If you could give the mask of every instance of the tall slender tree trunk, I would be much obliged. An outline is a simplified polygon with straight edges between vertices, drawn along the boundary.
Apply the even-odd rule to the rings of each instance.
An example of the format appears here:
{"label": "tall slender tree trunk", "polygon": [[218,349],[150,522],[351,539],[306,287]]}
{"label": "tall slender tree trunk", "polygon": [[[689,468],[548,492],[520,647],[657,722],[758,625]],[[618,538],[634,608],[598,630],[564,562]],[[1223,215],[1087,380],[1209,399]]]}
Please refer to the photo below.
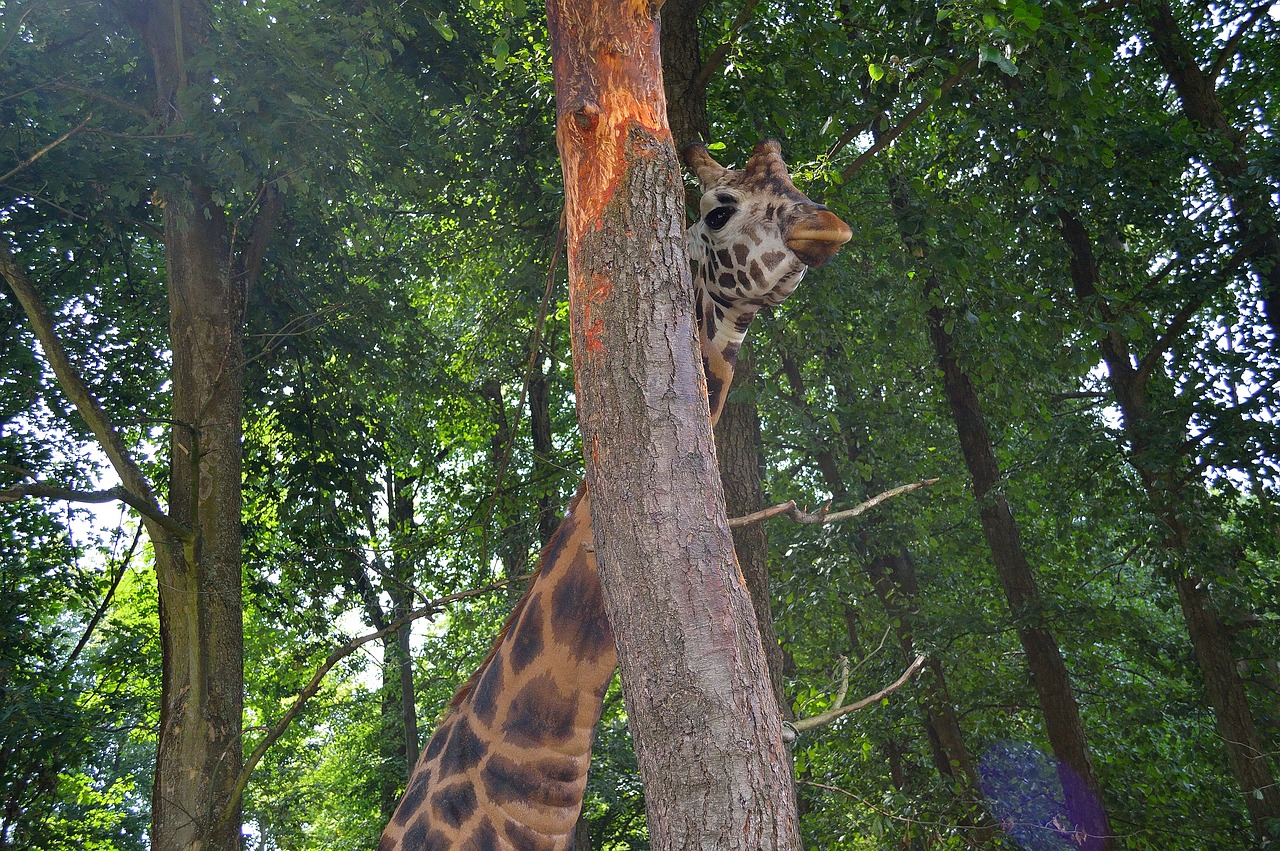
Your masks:
{"label": "tall slender tree trunk", "polygon": [[[411,767],[416,764],[419,750],[411,641],[412,629],[407,625],[383,639],[382,698],[380,810],[384,821],[390,820],[406,785]],[[390,610],[384,615],[376,595],[365,601],[375,628],[379,629],[406,616],[412,607],[413,561],[406,553],[414,525],[413,477],[401,477],[388,464],[386,469],[390,554],[389,571],[380,584],[390,600]]]}
{"label": "tall slender tree trunk", "polygon": [[[1017,632],[1036,689],[1052,752],[1059,763],[1059,772],[1067,809],[1082,848],[1104,851],[1115,847],[1103,799],[1068,672],[1055,637],[1040,621],[1037,613],[1042,604],[1035,578],[1022,545],[1018,527],[1000,485],[1000,471],[977,391],[957,358],[937,274],[931,271],[926,274],[924,294],[929,331],[966,466],[969,472],[982,527],[997,575],[1017,625]],[[891,202],[906,249],[927,262],[929,247],[912,226],[911,205],[902,177],[890,178]]]}
{"label": "tall slender tree trunk", "polygon": [[683,181],[667,125],[657,41],[657,8],[647,4],[573,1],[548,4],[557,104],[557,134],[565,176],[574,361],[598,561],[607,610],[617,639],[629,720],[645,784],[649,831],[655,848],[799,849],[799,838],[779,715],[749,597],[738,577],[716,468],[702,367],[694,335],[693,294],[683,240]]}
{"label": "tall slender tree trunk", "polygon": [[162,655],[162,701],[153,802],[152,848],[158,849],[239,849],[241,840],[239,815],[223,818],[242,759],[241,728],[243,682],[241,600],[241,385],[243,293],[227,269],[228,245],[222,211],[210,202],[208,187],[189,185],[166,192],[165,239],[169,287],[173,409],[169,515],[197,532],[194,546],[156,552]]}
{"label": "tall slender tree trunk", "polygon": [[1187,472],[1189,461],[1178,448],[1184,443],[1186,423],[1174,413],[1180,407],[1171,399],[1154,398],[1149,371],[1136,362],[1109,304],[1097,287],[1101,275],[1086,226],[1074,212],[1064,211],[1059,214],[1059,229],[1070,255],[1070,272],[1079,306],[1108,329],[1097,336],[1113,394],[1121,410],[1125,435],[1130,447],[1129,462],[1138,475],[1153,511],[1165,529],[1162,545],[1169,557],[1168,577],[1174,585],[1195,652],[1195,657],[1235,779],[1240,786],[1255,834],[1260,839],[1277,837],[1275,825],[1280,818],[1280,794],[1239,673],[1229,630],[1219,614],[1203,571],[1224,571],[1230,566],[1215,562],[1231,558],[1231,547],[1213,544],[1217,533],[1207,531],[1193,508],[1194,498]]}
{"label": "tall slender tree trunk", "polygon": [[[156,548],[162,663],[162,701],[153,792],[151,846],[158,851],[240,849],[239,804],[230,798],[242,762],[241,483],[242,338],[248,270],[231,268],[231,246],[224,214],[200,173],[199,156],[192,156],[184,172],[168,176],[161,188],[170,319],[173,402],[169,500],[169,516],[195,530],[194,544],[184,548]],[[210,29],[204,6],[191,2],[150,2],[118,6],[149,49],[157,88],[157,112],[170,132],[183,122],[179,108],[191,58],[201,50]]]}
{"label": "tall slender tree trunk", "polygon": [[180,154],[173,172],[162,177],[158,192],[164,203],[164,240],[170,316],[172,425],[168,514],[194,531],[193,541],[185,547],[156,545],[162,663],[162,693],[152,805],[151,847],[157,851],[235,851],[241,847],[240,802],[233,789],[242,763],[243,648],[241,590],[242,348],[246,296],[257,276],[282,203],[274,190],[265,192],[244,246],[233,246],[222,207],[214,201],[213,181],[205,173],[199,144],[180,138],[184,108],[204,109],[201,98],[187,96],[188,75],[212,30],[205,5],[190,0],[114,3],[147,47],[156,85],[156,114]]}

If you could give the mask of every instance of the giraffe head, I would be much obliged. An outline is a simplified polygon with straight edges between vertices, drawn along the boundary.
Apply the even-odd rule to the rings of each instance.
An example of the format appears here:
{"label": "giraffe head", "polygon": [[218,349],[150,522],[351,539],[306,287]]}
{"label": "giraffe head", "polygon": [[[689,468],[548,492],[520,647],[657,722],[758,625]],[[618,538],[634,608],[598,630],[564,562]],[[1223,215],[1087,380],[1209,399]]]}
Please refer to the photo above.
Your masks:
{"label": "giraffe head", "polygon": [[683,150],[684,161],[696,172],[702,191],[699,220],[687,230],[686,239],[695,283],[720,309],[717,313],[736,320],[728,325],[742,333],[760,307],[779,304],[792,293],[807,268],[824,264],[851,238],[851,228],[834,214],[799,191],[792,182],[776,141],[759,142],[742,170],[726,169],[711,158],[704,145],[692,145]]}

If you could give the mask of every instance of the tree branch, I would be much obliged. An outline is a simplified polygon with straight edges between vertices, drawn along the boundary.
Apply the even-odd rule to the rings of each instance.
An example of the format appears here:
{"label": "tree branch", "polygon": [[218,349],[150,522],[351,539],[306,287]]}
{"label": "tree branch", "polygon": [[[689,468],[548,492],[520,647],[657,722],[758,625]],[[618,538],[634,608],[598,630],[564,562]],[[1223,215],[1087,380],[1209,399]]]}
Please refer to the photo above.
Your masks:
{"label": "tree branch", "polygon": [[[978,66],[978,58],[972,58],[963,64],[950,76],[941,83],[936,95],[927,95],[914,107],[893,127],[878,136],[870,147],[856,158],[851,164],[841,171],[841,179],[847,181],[863,167],[870,158],[893,141],[932,106],[944,94]],[[833,155],[855,138],[859,133],[851,133],[842,138],[832,149],[827,156]]]}
{"label": "tree branch", "polygon": [[[904,685],[920,670],[926,660],[925,655],[917,655],[901,676],[891,685],[874,694],[846,706],[837,706],[819,715],[791,722],[797,733],[827,725],[840,718],[878,702]],[[847,664],[843,673],[847,679]],[[847,680],[842,687],[842,693],[847,686]]]}
{"label": "tree branch", "polygon": [[61,667],[68,671],[88,643],[98,624],[105,614],[131,560],[138,544],[143,530],[140,524],[136,529],[132,540],[127,550],[113,574],[111,581],[101,603],[96,609],[78,642]]}
{"label": "tree branch", "polygon": [[161,510],[147,479],[132,458],[120,435],[75,368],[56,333],[54,323],[30,281],[16,263],[7,246],[0,244],[0,273],[21,303],[60,386],[97,438],[124,486],[124,494],[137,500],[138,505],[121,496],[116,497],[136,508],[150,521],[148,531],[154,543],[160,543],[162,528],[169,528],[165,522],[177,526]]}
{"label": "tree branch", "polygon": [[1267,17],[1269,11],[1274,5],[1274,0],[1266,0],[1250,10],[1246,20],[1239,27],[1223,46],[1211,68],[1207,72],[1206,76],[1214,85],[1234,53],[1238,43],[1244,35],[1260,20]]}
{"label": "tree branch", "polygon": [[896,487],[881,493],[852,508],[829,514],[829,505],[817,512],[807,512],[799,508],[793,499],[746,515],[730,519],[729,526],[735,528],[783,515],[797,523],[808,525],[822,525],[838,522],[855,517],[880,504],[894,497],[935,484],[940,478],[932,478]]}
{"label": "tree branch", "polygon": [[730,26],[727,38],[715,48],[712,54],[702,66],[689,86],[689,91],[700,91],[706,88],[712,76],[719,68],[724,61],[729,51],[737,40],[739,33],[749,20],[752,13],[759,4],[759,0],[747,0]]}
{"label": "tree branch", "polygon": [[15,485],[0,491],[0,503],[14,502],[24,497],[30,497],[93,504],[120,501],[133,508],[146,519],[154,522],[184,542],[194,541],[194,534],[189,528],[171,518],[151,502],[121,485],[102,491],[81,491],[37,481],[32,483]]}

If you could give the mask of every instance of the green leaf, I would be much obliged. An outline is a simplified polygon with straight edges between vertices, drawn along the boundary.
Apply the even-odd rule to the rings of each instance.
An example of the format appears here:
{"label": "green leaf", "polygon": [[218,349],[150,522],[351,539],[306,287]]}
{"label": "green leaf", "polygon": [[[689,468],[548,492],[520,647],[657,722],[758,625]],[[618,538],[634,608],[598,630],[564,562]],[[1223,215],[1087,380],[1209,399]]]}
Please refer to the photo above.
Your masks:
{"label": "green leaf", "polygon": [[868,63],[868,72],[873,81],[878,81],[884,77],[885,73],[884,69],[876,63]]}

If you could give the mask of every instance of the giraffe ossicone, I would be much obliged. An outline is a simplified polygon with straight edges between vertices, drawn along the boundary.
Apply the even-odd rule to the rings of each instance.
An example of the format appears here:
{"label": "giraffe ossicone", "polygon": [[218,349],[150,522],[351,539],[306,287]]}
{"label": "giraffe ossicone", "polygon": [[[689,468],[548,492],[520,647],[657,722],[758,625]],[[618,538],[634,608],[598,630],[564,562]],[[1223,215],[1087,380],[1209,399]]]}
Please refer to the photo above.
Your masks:
{"label": "giraffe ossicone", "polygon": [[[595,728],[617,664],[616,650],[599,586],[590,518],[589,493],[581,486],[565,518],[541,554],[538,571],[501,630],[490,654],[457,694],[415,766],[406,791],[377,848],[384,851],[570,851],[584,794]],[[702,193],[699,219],[686,230],[686,242],[695,288],[695,311],[713,422],[720,415],[746,329],[760,308],[781,303],[795,288],[807,268],[828,262],[851,237],[849,226],[793,186],[776,141],[759,142],[743,169],[724,168],[699,144],[685,149],[683,159],[696,172]]]}

